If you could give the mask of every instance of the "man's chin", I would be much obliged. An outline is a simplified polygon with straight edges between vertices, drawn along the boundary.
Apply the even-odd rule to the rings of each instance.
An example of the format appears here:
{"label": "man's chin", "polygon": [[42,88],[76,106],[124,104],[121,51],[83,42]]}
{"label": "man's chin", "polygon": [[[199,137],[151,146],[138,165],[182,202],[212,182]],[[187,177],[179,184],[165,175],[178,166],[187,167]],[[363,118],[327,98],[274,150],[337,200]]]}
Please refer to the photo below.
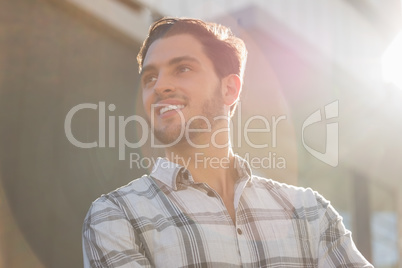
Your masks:
{"label": "man's chin", "polygon": [[159,131],[154,130],[154,135],[161,144],[169,146],[173,146],[184,142],[185,138],[185,135],[180,135],[181,133],[180,132],[176,133],[178,132],[173,133],[168,131],[158,130]]}

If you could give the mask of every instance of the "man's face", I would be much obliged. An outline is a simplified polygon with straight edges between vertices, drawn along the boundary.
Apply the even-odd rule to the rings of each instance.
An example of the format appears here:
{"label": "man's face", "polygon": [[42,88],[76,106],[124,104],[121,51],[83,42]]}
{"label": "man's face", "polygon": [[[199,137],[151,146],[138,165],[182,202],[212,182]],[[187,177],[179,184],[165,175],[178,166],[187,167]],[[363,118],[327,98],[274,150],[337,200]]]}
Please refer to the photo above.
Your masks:
{"label": "man's face", "polygon": [[[180,34],[156,40],[150,47],[144,60],[143,69],[141,76],[141,84],[143,92],[143,101],[146,113],[154,130],[154,134],[162,143],[171,144],[177,142],[183,142],[187,139],[184,134],[185,128],[198,129],[207,129],[209,121],[213,131],[216,116],[224,115],[224,105],[222,97],[221,82],[215,73],[213,63],[206,55],[200,42],[192,36],[187,34]],[[196,138],[203,134],[191,132],[190,139]],[[178,138],[183,134],[182,139]]]}

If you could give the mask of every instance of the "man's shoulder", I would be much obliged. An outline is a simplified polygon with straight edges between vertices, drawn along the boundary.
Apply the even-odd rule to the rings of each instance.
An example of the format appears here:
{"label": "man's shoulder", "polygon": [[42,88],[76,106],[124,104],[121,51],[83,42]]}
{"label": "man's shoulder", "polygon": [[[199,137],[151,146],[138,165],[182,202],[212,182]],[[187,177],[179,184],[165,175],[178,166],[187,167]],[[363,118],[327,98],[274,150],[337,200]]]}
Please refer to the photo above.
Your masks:
{"label": "man's shoulder", "polygon": [[270,190],[282,191],[286,192],[299,194],[304,195],[314,195],[316,192],[311,189],[312,188],[306,187],[297,186],[285,183],[269,178],[253,175],[252,179],[252,183],[256,186],[258,187],[262,187],[266,188]]}
{"label": "man's shoulder", "polygon": [[141,177],[133,180],[127,184],[120,187],[108,193],[102,195],[93,202],[93,206],[94,205],[105,203],[118,205],[124,201],[126,202],[130,200],[130,202],[140,199],[147,196],[152,190],[153,183],[153,179],[148,175],[144,175]]}
{"label": "man's shoulder", "polygon": [[149,209],[155,203],[148,201],[154,196],[157,191],[155,189],[153,179],[149,176],[145,175],[126,184],[106,194],[102,195],[94,201],[92,203],[86,215],[84,222],[84,228],[88,228],[88,226],[106,223],[109,223],[120,220],[129,220],[137,218],[139,215],[143,214],[145,210]]}
{"label": "man's shoulder", "polygon": [[253,175],[252,182],[253,186],[259,188],[265,189],[269,192],[271,196],[275,196],[277,199],[281,199],[282,201],[290,203],[297,206],[308,206],[306,207],[315,206],[321,206],[325,207],[330,203],[316,191],[308,187],[304,187],[296,186],[284,183],[271,179]]}

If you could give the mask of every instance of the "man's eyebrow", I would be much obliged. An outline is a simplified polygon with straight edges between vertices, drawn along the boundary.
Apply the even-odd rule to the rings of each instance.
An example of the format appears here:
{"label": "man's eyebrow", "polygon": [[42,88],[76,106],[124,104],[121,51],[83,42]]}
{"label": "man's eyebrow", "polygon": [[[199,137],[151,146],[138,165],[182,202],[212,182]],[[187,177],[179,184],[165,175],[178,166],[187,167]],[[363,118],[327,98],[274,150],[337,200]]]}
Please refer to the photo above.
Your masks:
{"label": "man's eyebrow", "polygon": [[170,60],[168,64],[169,65],[174,65],[179,63],[183,61],[189,61],[194,62],[199,64],[200,63],[199,60],[194,57],[190,56],[180,56],[182,57],[177,57]]}
{"label": "man's eyebrow", "polygon": [[151,64],[149,65],[143,66],[142,70],[141,68],[140,76],[141,76],[146,72],[153,70],[156,70],[157,69],[155,65]]}
{"label": "man's eyebrow", "polygon": [[[180,57],[176,57],[170,60],[169,59],[168,65],[170,66],[175,65],[181,62],[186,61],[190,61],[199,64],[200,62],[199,60],[194,57],[190,56],[182,56]],[[144,66],[141,71],[140,76],[144,75],[142,74],[144,73],[151,70],[156,70],[157,68],[154,64],[150,64],[145,66]]]}

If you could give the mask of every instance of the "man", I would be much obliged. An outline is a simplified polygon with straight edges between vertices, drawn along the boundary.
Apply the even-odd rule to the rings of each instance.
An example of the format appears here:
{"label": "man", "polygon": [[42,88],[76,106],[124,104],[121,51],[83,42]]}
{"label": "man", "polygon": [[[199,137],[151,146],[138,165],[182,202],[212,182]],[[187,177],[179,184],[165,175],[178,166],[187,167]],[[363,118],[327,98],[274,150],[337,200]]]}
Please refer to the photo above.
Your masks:
{"label": "man", "polygon": [[240,94],[247,52],[244,43],[223,26],[192,19],[165,18],[153,24],[138,56],[144,107],[155,136],[165,145],[165,159],[159,158],[150,175],[134,180],[129,184],[97,199],[92,205],[84,222],[83,235],[84,267],[348,267],[372,267],[358,251],[353,243],[350,232],[346,230],[339,215],[325,199],[311,190],[290,186],[252,175],[250,168],[244,160],[234,155],[230,145],[229,123]]}

